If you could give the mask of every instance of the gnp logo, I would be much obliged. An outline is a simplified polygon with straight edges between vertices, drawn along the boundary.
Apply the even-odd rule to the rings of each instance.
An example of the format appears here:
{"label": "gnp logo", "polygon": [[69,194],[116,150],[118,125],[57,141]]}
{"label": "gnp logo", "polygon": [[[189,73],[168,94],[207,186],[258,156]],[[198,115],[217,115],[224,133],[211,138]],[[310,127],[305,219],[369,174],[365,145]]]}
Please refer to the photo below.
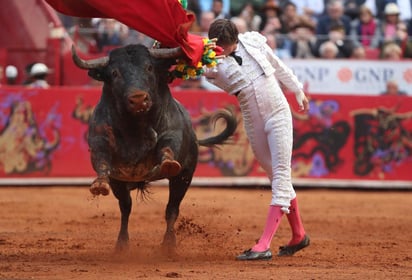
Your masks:
{"label": "gnp logo", "polygon": [[408,84],[412,83],[412,69],[409,68],[408,70],[407,68],[403,74],[403,77],[407,84],[408,82]]}
{"label": "gnp logo", "polygon": [[346,83],[350,81],[353,77],[352,71],[347,67],[344,67],[337,71],[337,77],[342,83]]}

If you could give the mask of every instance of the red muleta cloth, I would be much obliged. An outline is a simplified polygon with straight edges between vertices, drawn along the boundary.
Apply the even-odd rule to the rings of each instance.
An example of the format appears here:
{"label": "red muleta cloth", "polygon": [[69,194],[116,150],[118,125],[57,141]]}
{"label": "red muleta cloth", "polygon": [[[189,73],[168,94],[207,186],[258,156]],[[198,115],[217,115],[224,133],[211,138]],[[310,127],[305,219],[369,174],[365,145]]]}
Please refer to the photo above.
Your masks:
{"label": "red muleta cloth", "polygon": [[108,0],[46,0],[47,3],[60,13],[72,16],[83,17],[113,18],[134,29],[160,42],[162,46],[171,48],[180,46],[187,57],[190,64],[195,66],[201,60],[204,48],[202,37],[193,34],[189,34],[189,30],[195,19],[195,15],[187,12],[177,0]]}

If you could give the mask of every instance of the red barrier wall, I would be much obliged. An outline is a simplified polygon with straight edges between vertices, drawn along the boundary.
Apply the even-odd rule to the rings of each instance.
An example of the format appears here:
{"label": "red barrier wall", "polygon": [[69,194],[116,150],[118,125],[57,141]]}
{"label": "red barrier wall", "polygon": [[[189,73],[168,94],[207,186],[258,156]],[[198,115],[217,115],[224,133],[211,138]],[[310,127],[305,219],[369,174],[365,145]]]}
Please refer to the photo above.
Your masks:
{"label": "red barrier wall", "polygon": [[[295,130],[293,160],[293,177],[298,182],[302,179],[317,185],[321,182],[345,182],[342,186],[351,186],[347,182],[377,181],[391,187],[397,182],[406,187],[412,187],[412,97],[404,96],[379,96],[311,95],[311,109],[308,115],[297,114],[294,95],[286,94],[293,109]],[[1,87],[0,92],[0,180],[32,178],[88,178],[95,177],[90,162],[87,144],[85,140],[87,129],[87,120],[99,98],[100,88],[52,88],[47,90],[16,87]],[[212,178],[235,182],[267,182],[266,177],[254,158],[241,123],[231,145],[222,146],[221,149],[201,147],[198,167],[195,176],[198,180]],[[217,109],[228,106],[234,108],[241,121],[241,116],[235,98],[225,93],[201,91],[175,91],[174,95],[188,110],[192,117],[194,127],[199,138],[203,138],[213,133],[213,129],[201,122]]]}

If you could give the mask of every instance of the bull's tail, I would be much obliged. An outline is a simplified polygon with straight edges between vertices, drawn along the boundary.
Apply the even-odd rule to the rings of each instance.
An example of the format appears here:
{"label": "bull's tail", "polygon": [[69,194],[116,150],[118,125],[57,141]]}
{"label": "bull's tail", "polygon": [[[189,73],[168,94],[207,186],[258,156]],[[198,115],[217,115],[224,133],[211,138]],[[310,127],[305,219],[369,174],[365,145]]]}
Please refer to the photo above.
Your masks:
{"label": "bull's tail", "polygon": [[233,135],[236,130],[238,122],[232,111],[226,110],[221,109],[213,114],[211,118],[210,123],[212,123],[216,124],[217,120],[220,119],[224,119],[226,122],[226,126],[224,130],[220,133],[217,135],[204,139],[198,140],[199,145],[211,147],[218,144],[223,144]]}

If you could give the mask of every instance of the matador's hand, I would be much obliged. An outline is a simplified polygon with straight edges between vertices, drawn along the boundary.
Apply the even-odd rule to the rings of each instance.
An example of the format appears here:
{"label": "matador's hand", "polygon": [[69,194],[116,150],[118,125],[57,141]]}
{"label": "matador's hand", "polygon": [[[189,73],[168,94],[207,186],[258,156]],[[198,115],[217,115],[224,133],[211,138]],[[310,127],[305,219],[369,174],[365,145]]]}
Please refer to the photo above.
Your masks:
{"label": "matador's hand", "polygon": [[304,112],[308,112],[309,110],[309,101],[307,97],[306,96],[305,94],[302,100],[302,104],[299,105],[299,110]]}
{"label": "matador's hand", "polygon": [[298,103],[299,107],[299,111],[302,112],[307,112],[309,109],[309,101],[303,90],[301,90],[295,93],[296,99]]}

